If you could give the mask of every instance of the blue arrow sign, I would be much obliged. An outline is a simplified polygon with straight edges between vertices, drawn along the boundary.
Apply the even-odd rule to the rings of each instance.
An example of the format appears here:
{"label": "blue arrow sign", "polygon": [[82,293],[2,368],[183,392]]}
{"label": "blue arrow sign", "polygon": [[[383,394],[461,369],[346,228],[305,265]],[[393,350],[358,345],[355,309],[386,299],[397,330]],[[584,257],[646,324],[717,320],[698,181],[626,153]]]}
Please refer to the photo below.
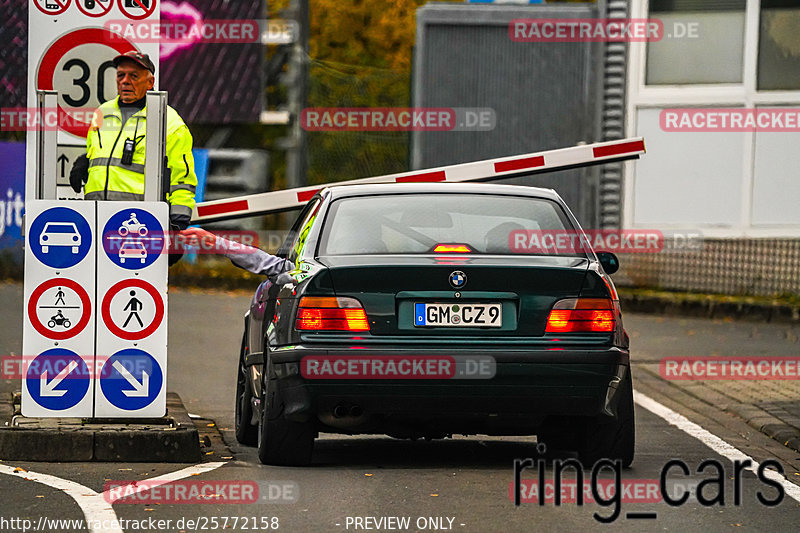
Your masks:
{"label": "blue arrow sign", "polygon": [[26,373],[26,382],[29,393],[34,402],[46,409],[53,410],[65,410],[75,406],[85,397],[89,388],[90,376],[89,369],[84,360],[72,351],[61,348],[54,348],[46,351],[36,357],[30,364]]}
{"label": "blue arrow sign", "polygon": [[126,208],[110,217],[103,230],[102,238],[104,251],[111,261],[121,267],[130,270],[137,270],[145,268],[157,260],[160,254],[164,253],[166,238],[165,233],[157,218],[148,212],[137,208]]}
{"label": "blue arrow sign", "polygon": [[163,373],[158,362],[150,354],[138,349],[125,349],[118,352],[108,359],[103,366],[100,377],[100,384],[102,393],[109,402],[119,409],[128,410],[139,410],[151,404],[160,393],[163,382]]}
{"label": "blue arrow sign", "polygon": [[30,228],[29,245],[34,256],[44,265],[54,268],[69,268],[81,262],[89,252],[92,242],[92,232],[89,224],[83,216],[74,210],[63,207],[55,207],[42,212],[33,222]]}

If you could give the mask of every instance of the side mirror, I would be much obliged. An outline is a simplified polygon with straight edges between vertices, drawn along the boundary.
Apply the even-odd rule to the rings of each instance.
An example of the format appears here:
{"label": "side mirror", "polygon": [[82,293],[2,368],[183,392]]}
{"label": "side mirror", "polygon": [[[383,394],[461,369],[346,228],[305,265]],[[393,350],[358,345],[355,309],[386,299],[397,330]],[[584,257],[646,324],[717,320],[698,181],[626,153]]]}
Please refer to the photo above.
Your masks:
{"label": "side mirror", "polygon": [[619,261],[617,257],[614,253],[608,252],[597,252],[596,255],[605,272],[610,275],[611,275],[617,272],[619,268]]}

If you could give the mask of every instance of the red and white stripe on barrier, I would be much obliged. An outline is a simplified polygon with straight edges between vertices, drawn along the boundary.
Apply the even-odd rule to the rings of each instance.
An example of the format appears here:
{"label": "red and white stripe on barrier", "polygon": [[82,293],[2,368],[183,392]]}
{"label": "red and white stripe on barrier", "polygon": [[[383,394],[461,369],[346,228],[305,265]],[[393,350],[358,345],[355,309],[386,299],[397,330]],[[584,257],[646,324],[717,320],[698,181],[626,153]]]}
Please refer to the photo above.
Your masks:
{"label": "red and white stripe on barrier", "polygon": [[596,165],[612,161],[634,159],[645,153],[644,139],[640,137],[597,143],[541,152],[454,165],[417,171],[331,183],[326,185],[297,188],[199,203],[194,208],[192,223],[210,222],[279,212],[301,207],[324,187],[376,183],[490,181],[496,179],[547,172],[568,168]]}

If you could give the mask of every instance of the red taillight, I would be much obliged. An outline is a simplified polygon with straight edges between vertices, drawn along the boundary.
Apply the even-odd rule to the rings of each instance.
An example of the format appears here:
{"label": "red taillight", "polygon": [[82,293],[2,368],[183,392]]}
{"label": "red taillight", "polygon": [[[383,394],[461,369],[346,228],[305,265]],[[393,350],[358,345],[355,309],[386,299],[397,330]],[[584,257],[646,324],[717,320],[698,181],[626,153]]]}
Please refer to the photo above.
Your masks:
{"label": "red taillight", "polygon": [[437,244],[433,251],[436,253],[471,253],[472,249],[468,245],[464,244]]}
{"label": "red taillight", "polygon": [[300,301],[296,319],[296,329],[311,331],[345,331],[360,332],[369,331],[369,326],[366,314],[360,302],[353,298],[321,297],[303,297]]}
{"label": "red taillight", "polygon": [[598,332],[611,333],[615,328],[615,312],[614,303],[611,299],[597,298],[581,298],[579,299],[567,299],[556,302],[548,317],[546,333]]}

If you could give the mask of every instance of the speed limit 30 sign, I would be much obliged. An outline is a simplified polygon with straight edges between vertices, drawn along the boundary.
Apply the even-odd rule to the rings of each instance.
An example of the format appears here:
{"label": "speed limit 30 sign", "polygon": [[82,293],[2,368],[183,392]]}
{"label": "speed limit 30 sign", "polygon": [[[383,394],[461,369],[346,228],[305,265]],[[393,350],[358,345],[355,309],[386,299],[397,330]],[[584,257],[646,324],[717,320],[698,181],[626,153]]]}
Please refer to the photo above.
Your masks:
{"label": "speed limit 30 sign", "polygon": [[[148,54],[156,67],[156,85],[154,89],[158,89],[159,46],[157,42],[137,42],[136,38],[115,33],[107,29],[110,22],[128,21],[132,24],[144,21],[158,23],[160,0],[95,0],[91,2],[84,0],[29,0],[28,108],[36,108],[36,89],[58,91],[59,121],[58,146],[84,146],[90,125],[92,112],[103,103],[117,96],[115,70],[112,61],[115,56],[133,50]],[[27,141],[27,158],[32,161],[35,156],[35,131],[29,131]],[[33,197],[34,178],[29,166],[26,179],[26,196]],[[63,188],[59,187],[59,199]]]}
{"label": "speed limit 30 sign", "polygon": [[[44,90],[59,90],[59,101],[65,103],[58,112],[70,114],[70,110],[83,110],[91,103],[94,107],[116,96],[116,88],[114,83],[107,84],[108,72],[114,73],[113,57],[136,49],[132,43],[102,28],[80,28],[63,35],[50,45],[41,60],[36,78],[38,88]],[[87,113],[83,112],[72,121],[63,121],[66,132],[85,139],[91,122],[86,120]],[[105,48],[111,49],[110,59],[102,60]]]}

